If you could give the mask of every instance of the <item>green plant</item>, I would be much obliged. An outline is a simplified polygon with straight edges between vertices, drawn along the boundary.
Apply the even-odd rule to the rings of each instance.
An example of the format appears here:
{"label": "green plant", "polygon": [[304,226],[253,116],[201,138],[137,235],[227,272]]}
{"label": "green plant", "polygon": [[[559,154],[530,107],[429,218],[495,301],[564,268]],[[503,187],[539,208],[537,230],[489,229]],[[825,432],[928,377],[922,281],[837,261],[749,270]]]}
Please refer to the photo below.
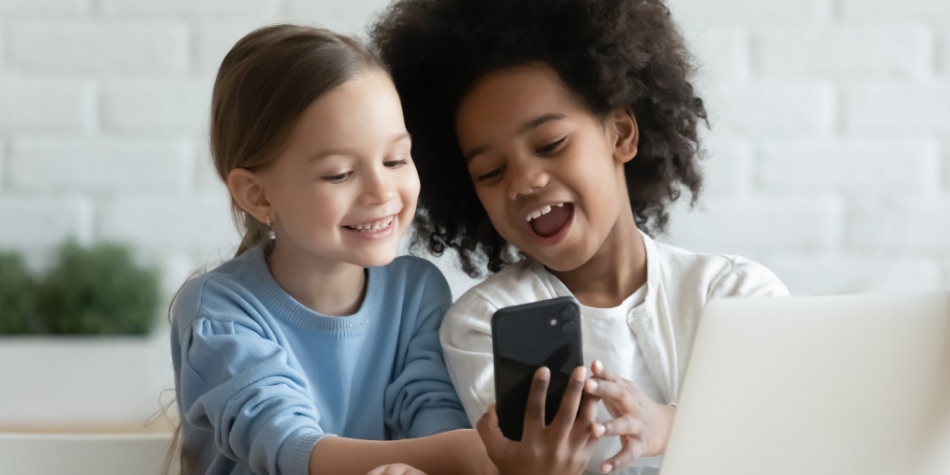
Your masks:
{"label": "green plant", "polygon": [[17,254],[8,252],[0,253],[0,334],[26,334],[35,331],[36,324],[35,315],[35,301],[34,297],[35,285],[33,278],[25,267],[21,257]]}
{"label": "green plant", "polygon": [[48,333],[56,334],[91,334],[95,335],[114,334],[141,335],[149,332],[156,319],[160,292],[159,274],[155,269],[143,267],[136,263],[129,248],[118,244],[106,243],[84,248],[71,241],[61,246],[56,264],[39,286],[38,299],[39,312],[43,315]]}

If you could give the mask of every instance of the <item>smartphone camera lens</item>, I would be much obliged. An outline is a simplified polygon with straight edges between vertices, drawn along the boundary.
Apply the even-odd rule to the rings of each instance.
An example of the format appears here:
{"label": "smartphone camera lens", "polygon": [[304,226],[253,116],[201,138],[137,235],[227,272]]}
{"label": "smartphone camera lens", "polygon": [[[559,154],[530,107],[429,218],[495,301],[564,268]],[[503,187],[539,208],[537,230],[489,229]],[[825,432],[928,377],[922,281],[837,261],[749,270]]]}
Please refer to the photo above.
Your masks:
{"label": "smartphone camera lens", "polygon": [[569,334],[577,332],[577,324],[574,320],[569,320],[561,325],[560,329],[563,334]]}

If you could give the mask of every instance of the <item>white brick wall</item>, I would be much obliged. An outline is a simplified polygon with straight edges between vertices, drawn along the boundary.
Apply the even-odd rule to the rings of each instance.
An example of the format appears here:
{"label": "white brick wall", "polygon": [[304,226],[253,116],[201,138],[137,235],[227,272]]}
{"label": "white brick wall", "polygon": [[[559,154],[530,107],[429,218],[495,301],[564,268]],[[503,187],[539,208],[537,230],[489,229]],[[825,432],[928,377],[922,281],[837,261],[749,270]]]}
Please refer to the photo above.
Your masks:
{"label": "white brick wall", "polygon": [[854,21],[870,23],[889,22],[903,22],[942,23],[946,25],[950,16],[950,3],[940,0],[903,0],[899,1],[885,0],[841,0],[841,15],[847,21]]}
{"label": "white brick wall", "polygon": [[4,71],[0,81],[0,129],[6,137],[15,137],[20,135],[39,132],[48,133],[66,133],[85,132],[93,127],[95,120],[95,87],[91,81],[47,78],[17,77]]}
{"label": "white brick wall", "polygon": [[[671,0],[673,10],[702,68],[697,84],[709,107],[713,129],[705,133],[707,188],[698,211],[674,210],[668,240],[697,250],[743,254],[769,264],[797,294],[950,288],[950,1],[938,0]],[[141,256],[164,265],[168,290],[206,259],[227,258],[237,240],[229,215],[226,191],[209,166],[206,126],[213,75],[229,46],[252,28],[278,20],[320,24],[357,34],[387,0],[0,0],[0,248],[22,248],[33,261],[70,234],[83,240],[122,239],[139,244]],[[456,294],[471,284],[442,259]]]}
{"label": "white brick wall", "polygon": [[146,191],[179,193],[185,190],[190,178],[189,173],[193,157],[191,144],[187,142],[151,139],[124,139],[25,138],[13,142],[9,159],[7,184],[11,189],[37,191],[43,193],[56,193],[62,190],[99,192],[111,194]]}
{"label": "white brick wall", "polygon": [[112,131],[147,135],[152,134],[172,135],[177,134],[190,134],[207,129],[210,106],[210,97],[214,78],[205,80],[178,81],[170,80],[137,80],[133,81],[121,80],[108,81],[102,86],[103,126]]}
{"label": "white brick wall", "polygon": [[8,39],[9,65],[24,71],[50,75],[68,73],[91,76],[106,74],[132,74],[156,76],[168,76],[185,72],[190,51],[187,27],[181,23],[170,21],[154,21],[144,18],[132,21],[100,19],[92,20],[28,19],[12,22],[7,33]]}
{"label": "white brick wall", "polygon": [[845,26],[833,25],[806,28],[796,27],[766,28],[758,36],[756,60],[765,76],[848,79],[869,76],[902,79],[924,78],[933,72],[933,34],[928,28],[920,26],[885,27],[869,26]]}

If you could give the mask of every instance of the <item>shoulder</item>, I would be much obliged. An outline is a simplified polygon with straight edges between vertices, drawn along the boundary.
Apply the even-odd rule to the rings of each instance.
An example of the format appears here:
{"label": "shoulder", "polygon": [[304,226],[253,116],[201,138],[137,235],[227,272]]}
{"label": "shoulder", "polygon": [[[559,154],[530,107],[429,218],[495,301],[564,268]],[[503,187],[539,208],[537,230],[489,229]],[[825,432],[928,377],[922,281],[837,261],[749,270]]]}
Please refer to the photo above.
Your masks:
{"label": "shoulder", "polygon": [[474,286],[459,298],[455,305],[464,306],[484,302],[498,308],[524,303],[537,300],[552,292],[547,290],[550,286],[539,276],[531,260],[525,260],[508,266]]}
{"label": "shoulder", "polygon": [[242,266],[232,264],[232,260],[209,272],[195,276],[185,282],[174,299],[172,306],[172,325],[180,332],[195,325],[199,320],[206,320],[240,324],[254,328],[260,326],[256,323],[260,318],[255,318],[254,311],[263,308],[259,303],[259,298],[253,287],[253,283]]}
{"label": "shoulder", "polygon": [[382,268],[391,278],[416,279],[432,279],[445,282],[445,278],[439,268],[432,262],[419,257],[405,255],[407,256],[399,256],[390,263]]}
{"label": "shoulder", "polygon": [[788,294],[788,290],[775,273],[762,264],[747,258],[730,254],[693,252],[669,244],[655,243],[659,264],[664,279],[693,287],[705,292],[708,297],[771,295],[775,296]]}
{"label": "shoulder", "polygon": [[439,268],[433,263],[423,258],[412,256],[400,256],[387,265],[378,268],[379,272],[385,276],[384,280],[390,291],[404,292],[411,293],[421,291],[429,293],[446,294],[451,300],[451,292],[448,282]]}
{"label": "shoulder", "polygon": [[490,321],[491,315],[499,308],[531,302],[556,296],[550,286],[538,274],[530,261],[525,260],[508,266],[477,284],[464,293],[450,308],[446,316],[446,325],[452,325],[461,321],[468,321],[475,319]]}

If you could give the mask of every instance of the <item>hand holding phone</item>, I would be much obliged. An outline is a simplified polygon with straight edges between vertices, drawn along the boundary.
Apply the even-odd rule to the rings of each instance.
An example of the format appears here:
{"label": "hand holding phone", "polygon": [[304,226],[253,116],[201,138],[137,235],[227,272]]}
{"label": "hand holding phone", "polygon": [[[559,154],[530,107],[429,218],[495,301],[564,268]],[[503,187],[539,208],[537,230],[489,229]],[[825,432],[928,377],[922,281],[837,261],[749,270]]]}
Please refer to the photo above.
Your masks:
{"label": "hand holding phone", "polygon": [[511,440],[502,433],[495,404],[491,405],[475,426],[488,456],[498,471],[498,475],[580,475],[589,463],[598,439],[591,429],[596,419],[599,398],[586,395],[583,390],[588,373],[582,366],[574,369],[569,380],[558,410],[549,424],[544,424],[546,396],[551,374],[546,367],[537,370],[534,376],[525,412],[522,441]]}
{"label": "hand holding phone", "polygon": [[572,371],[579,366],[584,366],[582,353],[579,305],[573,297],[559,297],[547,300],[499,309],[492,317],[495,386],[498,423],[503,434],[509,439],[518,441],[522,439],[525,417],[525,409],[535,373],[540,367],[546,367],[551,371],[545,402],[545,425],[550,425],[558,411],[562,397],[570,379]]}

